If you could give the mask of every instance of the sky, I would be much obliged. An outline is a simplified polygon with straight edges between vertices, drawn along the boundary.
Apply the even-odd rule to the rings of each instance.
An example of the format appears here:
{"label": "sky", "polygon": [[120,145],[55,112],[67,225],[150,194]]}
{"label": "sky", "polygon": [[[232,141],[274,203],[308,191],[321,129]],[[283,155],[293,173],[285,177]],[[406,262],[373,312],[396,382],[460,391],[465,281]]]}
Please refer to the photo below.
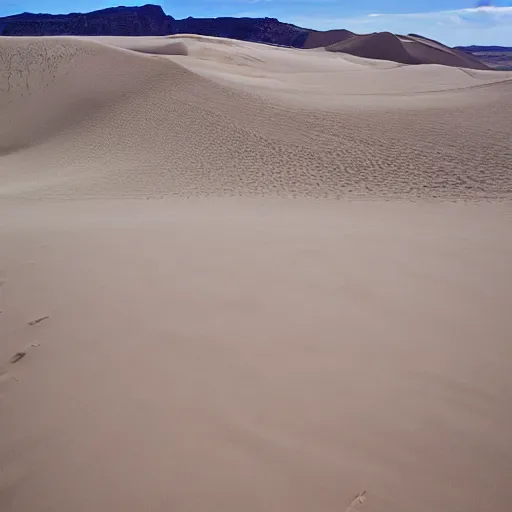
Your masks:
{"label": "sky", "polygon": [[144,3],[155,3],[161,5],[166,13],[178,18],[227,16],[272,17],[301,26],[321,30],[344,28],[359,33],[386,31],[397,33],[417,33],[440,41],[451,46],[476,44],[512,46],[512,0],[359,0],[355,1],[343,0],[190,0],[186,2],[169,0],[78,0],[71,2],[67,0],[0,0],[0,16],[15,14],[22,12],[45,12],[52,13],[85,12],[118,5],[140,5]]}

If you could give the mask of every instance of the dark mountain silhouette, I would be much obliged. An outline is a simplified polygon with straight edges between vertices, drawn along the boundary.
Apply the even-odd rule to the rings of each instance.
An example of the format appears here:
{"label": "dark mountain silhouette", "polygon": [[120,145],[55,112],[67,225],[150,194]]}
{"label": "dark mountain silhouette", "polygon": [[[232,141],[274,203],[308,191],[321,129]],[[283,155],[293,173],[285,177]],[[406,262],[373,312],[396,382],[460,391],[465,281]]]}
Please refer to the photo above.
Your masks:
{"label": "dark mountain silhouette", "polygon": [[193,34],[222,37],[255,42],[309,49],[325,47],[329,51],[341,52],[368,58],[389,60],[409,64],[421,64],[430,63],[479,69],[489,69],[469,52],[449,48],[435,41],[417,35],[397,36],[387,32],[364,35],[357,35],[345,30],[316,31],[281,22],[273,18],[189,18],[178,20],[166,14],[159,5],[145,5],[140,7],[115,7],[87,13],[75,13],[60,15],[26,13],[0,18],[0,36],[56,36],[67,35],[90,36],[158,36],[178,34]]}
{"label": "dark mountain silhouette", "polygon": [[512,47],[496,46],[483,46],[473,45],[466,47],[456,47],[456,49],[472,56],[485,63],[489,67],[496,70],[512,71]]}
{"label": "dark mountain silhouette", "polygon": [[174,18],[166,15],[160,6],[149,5],[138,7],[118,7],[105,9],[88,13],[74,13],[61,15],[39,14],[25,13],[4,18],[0,18],[0,34],[6,36],[44,36],[67,35],[117,35],[121,36],[152,35],[162,35],[174,33]]}
{"label": "dark mountain silhouette", "polygon": [[297,47],[301,48],[311,31],[269,18],[189,18],[178,20],[166,14],[160,6],[152,5],[145,5],[141,7],[115,7],[87,13],[74,13],[63,15],[35,14],[27,13],[0,18],[0,35],[9,36],[45,36],[68,35],[93,36],[155,36],[187,33],[210,36],[214,36]]}
{"label": "dark mountain silhouette", "polygon": [[471,53],[484,52],[512,52],[512,47],[498,46],[486,46],[473,45],[469,46],[459,46],[455,47],[455,49]]}

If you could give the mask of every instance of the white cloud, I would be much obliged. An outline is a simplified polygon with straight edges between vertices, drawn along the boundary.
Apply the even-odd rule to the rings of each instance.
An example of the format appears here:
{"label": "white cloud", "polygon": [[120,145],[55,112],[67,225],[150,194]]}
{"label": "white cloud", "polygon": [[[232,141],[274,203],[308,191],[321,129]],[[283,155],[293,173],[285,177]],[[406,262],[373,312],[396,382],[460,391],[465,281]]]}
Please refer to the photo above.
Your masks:
{"label": "white cloud", "polygon": [[436,11],[428,12],[401,13],[395,14],[369,14],[370,17],[375,16],[414,18],[428,18],[449,15],[463,15],[467,14],[476,15],[489,14],[498,17],[508,16],[512,14],[512,6],[494,6],[491,5],[487,6],[483,6],[453,10]]}

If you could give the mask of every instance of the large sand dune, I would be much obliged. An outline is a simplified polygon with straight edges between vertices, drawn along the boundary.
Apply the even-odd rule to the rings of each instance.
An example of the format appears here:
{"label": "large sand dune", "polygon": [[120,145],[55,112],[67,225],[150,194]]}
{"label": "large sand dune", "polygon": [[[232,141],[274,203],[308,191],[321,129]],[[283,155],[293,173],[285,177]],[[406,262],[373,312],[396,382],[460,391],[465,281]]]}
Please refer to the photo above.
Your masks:
{"label": "large sand dune", "polygon": [[488,66],[474,57],[465,53],[445,46],[437,42],[418,36],[398,36],[388,32],[382,32],[364,35],[354,35],[350,37],[343,35],[340,40],[326,46],[328,51],[340,52],[366,58],[386,60],[407,64],[434,64],[471,69],[489,70]]}
{"label": "large sand dune", "polygon": [[0,194],[52,197],[191,194],[296,195],[341,197],[350,195],[454,197],[501,197],[511,192],[509,126],[512,91],[509,73],[465,71],[443,67],[402,67],[340,57],[324,52],[307,52],[203,38],[184,37],[129,41],[114,39],[99,42],[76,39],[3,39],[1,52],[3,63],[0,135],[1,163]]}
{"label": "large sand dune", "polygon": [[512,194],[512,74],[434,65],[410,66],[317,49],[297,50],[188,35],[157,38],[0,38],[0,508],[3,512],[224,511],[509,512],[512,463],[511,404]]}

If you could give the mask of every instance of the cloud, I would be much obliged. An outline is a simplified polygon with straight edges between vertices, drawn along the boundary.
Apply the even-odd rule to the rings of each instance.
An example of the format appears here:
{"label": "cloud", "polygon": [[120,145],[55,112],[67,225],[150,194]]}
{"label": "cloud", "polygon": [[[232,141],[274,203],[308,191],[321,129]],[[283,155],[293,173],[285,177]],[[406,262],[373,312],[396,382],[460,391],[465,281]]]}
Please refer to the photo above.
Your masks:
{"label": "cloud", "polygon": [[454,10],[450,10],[426,12],[403,13],[393,14],[370,14],[369,17],[391,17],[395,18],[399,17],[408,18],[434,18],[457,15],[465,15],[469,14],[477,16],[484,14],[490,14],[497,17],[507,16],[512,14],[512,6],[495,6],[486,1],[485,5],[478,5],[474,7]]}
{"label": "cloud", "polygon": [[391,14],[385,13],[372,13],[365,16],[341,18],[321,18],[307,17],[286,20],[302,26],[322,30],[338,28],[345,28],[360,33],[365,33],[381,31],[389,31],[397,33],[418,33],[436,39],[453,46],[458,45],[481,44],[512,46],[512,5],[494,5],[486,1],[478,3],[475,7],[453,10]]}

